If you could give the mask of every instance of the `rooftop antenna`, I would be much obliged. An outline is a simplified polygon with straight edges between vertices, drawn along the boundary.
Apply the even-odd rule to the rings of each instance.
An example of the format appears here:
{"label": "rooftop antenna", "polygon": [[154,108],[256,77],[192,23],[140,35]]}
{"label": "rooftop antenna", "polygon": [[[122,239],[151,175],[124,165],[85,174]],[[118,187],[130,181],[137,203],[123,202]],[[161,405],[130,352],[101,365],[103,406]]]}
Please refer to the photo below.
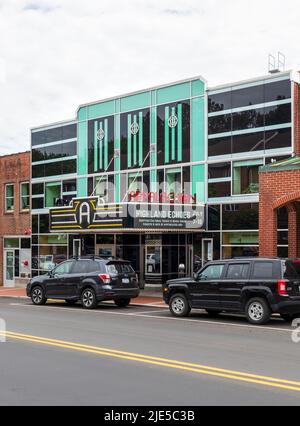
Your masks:
{"label": "rooftop antenna", "polygon": [[270,74],[274,74],[285,71],[286,59],[285,55],[283,53],[279,52],[278,51],[277,58],[274,55],[270,54],[269,53],[268,60],[268,71]]}

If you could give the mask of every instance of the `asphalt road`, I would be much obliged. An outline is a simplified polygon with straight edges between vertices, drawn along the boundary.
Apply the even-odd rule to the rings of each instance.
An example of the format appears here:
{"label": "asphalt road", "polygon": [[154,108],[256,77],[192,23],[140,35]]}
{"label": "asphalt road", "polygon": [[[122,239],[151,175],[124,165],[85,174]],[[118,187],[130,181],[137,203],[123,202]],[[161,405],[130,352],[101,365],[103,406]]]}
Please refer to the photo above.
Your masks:
{"label": "asphalt road", "polygon": [[8,333],[6,343],[0,343],[0,405],[158,405],[162,406],[199,405],[300,405],[300,344],[293,343],[291,337],[292,327],[276,317],[265,327],[250,326],[245,319],[237,316],[221,315],[218,320],[210,319],[204,312],[196,311],[188,319],[174,319],[167,309],[146,307],[130,307],[121,309],[109,304],[101,304],[96,311],[85,311],[79,306],[69,307],[62,303],[50,303],[43,307],[32,306],[30,301],[17,299],[1,299],[0,304],[0,317],[5,320]]}

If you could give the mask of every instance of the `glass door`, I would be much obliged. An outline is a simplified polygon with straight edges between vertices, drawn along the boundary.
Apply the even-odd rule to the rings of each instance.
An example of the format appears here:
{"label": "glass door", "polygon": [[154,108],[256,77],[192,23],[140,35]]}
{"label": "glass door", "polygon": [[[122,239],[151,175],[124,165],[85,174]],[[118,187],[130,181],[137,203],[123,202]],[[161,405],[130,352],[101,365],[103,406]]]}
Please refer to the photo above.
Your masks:
{"label": "glass door", "polygon": [[203,239],[202,242],[202,266],[203,266],[208,262],[213,260],[213,239]]}
{"label": "glass door", "polygon": [[145,279],[147,283],[154,284],[161,281],[162,273],[162,246],[160,245],[152,246],[154,245],[145,245]]}
{"label": "glass door", "polygon": [[14,250],[5,250],[4,255],[4,285],[5,287],[9,287],[14,285],[14,265],[15,261]]}

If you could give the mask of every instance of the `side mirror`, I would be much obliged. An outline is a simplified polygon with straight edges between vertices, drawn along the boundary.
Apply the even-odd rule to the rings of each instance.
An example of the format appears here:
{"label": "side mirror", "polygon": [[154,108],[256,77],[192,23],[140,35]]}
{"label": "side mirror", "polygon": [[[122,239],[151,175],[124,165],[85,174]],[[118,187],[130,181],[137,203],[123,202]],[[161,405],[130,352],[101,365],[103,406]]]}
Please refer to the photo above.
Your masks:
{"label": "side mirror", "polygon": [[194,278],[196,282],[197,281],[199,280],[199,275],[196,271],[194,274]]}

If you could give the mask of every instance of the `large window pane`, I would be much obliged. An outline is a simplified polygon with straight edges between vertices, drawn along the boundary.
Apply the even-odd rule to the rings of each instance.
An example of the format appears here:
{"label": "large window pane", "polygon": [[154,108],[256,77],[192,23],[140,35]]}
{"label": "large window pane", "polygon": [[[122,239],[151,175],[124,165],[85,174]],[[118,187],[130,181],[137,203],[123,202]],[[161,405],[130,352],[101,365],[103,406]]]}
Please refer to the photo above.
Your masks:
{"label": "large window pane", "polygon": [[46,194],[45,203],[45,207],[49,208],[55,206],[57,202],[58,199],[61,199],[61,183],[59,182],[55,183],[51,182],[52,183],[46,183],[45,188],[45,196]]}
{"label": "large window pane", "polygon": [[232,152],[235,153],[246,152],[259,151],[264,150],[264,133],[262,132],[258,132],[256,133],[248,134],[233,136],[232,139]]}
{"label": "large window pane", "polygon": [[291,128],[286,128],[288,129],[281,129],[269,131],[265,133],[265,149],[276,149],[280,148],[291,147],[292,145],[292,139]]}
{"label": "large window pane", "polygon": [[223,222],[223,230],[259,230],[258,209],[258,204],[256,203],[249,204],[249,203],[244,204],[227,204],[222,206],[223,210],[222,218]]}
{"label": "large window pane", "polygon": [[284,123],[290,123],[291,121],[291,104],[283,104],[285,105],[281,105],[269,107],[265,108],[265,126],[269,126],[276,125]]}
{"label": "large window pane", "polygon": [[226,182],[208,183],[208,197],[211,198],[216,198],[227,197],[231,196],[231,181]]}
{"label": "large window pane", "polygon": [[211,134],[223,133],[230,132],[232,127],[232,126],[231,122],[232,118],[231,114],[227,114],[218,116],[210,117],[209,116],[208,123],[208,133]]}
{"label": "large window pane", "polygon": [[259,86],[255,86],[247,88],[235,90],[232,90],[232,108],[236,108],[243,107],[250,105],[253,105],[260,104],[264,103],[264,85],[257,85]]}
{"label": "large window pane", "polygon": [[208,108],[210,114],[210,112],[214,112],[231,109],[231,91],[226,92],[212,95],[209,95],[208,100]]}
{"label": "large window pane", "polygon": [[238,232],[224,232],[223,235],[223,245],[252,245],[250,244],[258,245],[259,241],[259,237],[258,232],[242,232],[244,233]]}
{"label": "large window pane", "polygon": [[252,165],[252,161],[241,162],[237,162],[233,163],[233,195],[248,194],[254,194],[259,192],[259,167],[264,163],[261,161],[255,160]]}
{"label": "large window pane", "polygon": [[13,211],[14,209],[14,185],[12,184],[7,184],[5,188],[5,210],[8,211]]}
{"label": "large window pane", "polygon": [[260,109],[244,111],[235,113],[232,115],[233,119],[233,131],[243,130],[248,129],[260,127],[264,127],[264,108],[260,108]]}
{"label": "large window pane", "polygon": [[211,230],[220,230],[220,205],[211,205],[213,206],[208,206],[208,229]]}
{"label": "large window pane", "polygon": [[223,247],[223,259],[228,259],[244,257],[258,257],[259,255],[259,248],[257,247],[245,246],[247,247]]}
{"label": "large window pane", "polygon": [[222,163],[210,164],[208,167],[208,179],[224,178],[231,177],[231,163],[229,162],[225,162],[227,163]]}
{"label": "large window pane", "polygon": [[30,205],[29,188],[29,183],[21,183],[21,198],[20,200],[21,204],[21,208],[22,210],[26,210],[29,209]]}
{"label": "large window pane", "polygon": [[291,98],[291,81],[289,80],[283,80],[285,81],[280,81],[272,83],[265,84],[265,102],[271,102],[279,100],[287,99]]}
{"label": "large window pane", "polygon": [[232,150],[232,148],[231,144],[232,138],[230,137],[226,137],[224,138],[219,138],[209,139],[208,142],[208,155],[209,157],[225,155],[231,154]]}

